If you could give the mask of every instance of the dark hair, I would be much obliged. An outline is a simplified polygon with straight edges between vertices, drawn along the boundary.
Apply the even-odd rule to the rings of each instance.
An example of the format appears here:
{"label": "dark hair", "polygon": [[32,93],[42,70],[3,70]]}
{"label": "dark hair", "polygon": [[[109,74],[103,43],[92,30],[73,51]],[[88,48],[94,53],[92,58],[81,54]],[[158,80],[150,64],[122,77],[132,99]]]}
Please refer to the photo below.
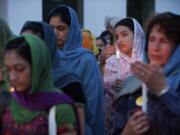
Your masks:
{"label": "dark hair", "polygon": [[23,28],[22,28],[20,33],[22,34],[23,32],[27,30],[31,30],[34,34],[39,36],[43,41],[44,39],[44,31],[42,25],[40,23],[32,22],[28,22],[24,24]]}
{"label": "dark hair", "polygon": [[15,50],[17,54],[27,61],[30,65],[32,65],[32,61],[31,57],[30,48],[28,44],[24,38],[25,37],[19,37],[21,38],[16,38],[9,41],[8,42],[4,50],[4,56],[6,52],[13,50]]}
{"label": "dark hair", "polygon": [[116,24],[114,28],[114,29],[118,27],[119,26],[123,26],[121,25],[128,27],[134,34],[134,23],[132,19],[130,18],[125,18],[123,19],[116,23]]}
{"label": "dark hair", "polygon": [[52,17],[59,16],[61,20],[69,26],[70,26],[71,22],[71,18],[70,13],[68,7],[64,6],[58,6],[56,7],[49,12],[47,21],[49,24],[49,22],[51,18]]}
{"label": "dark hair", "polygon": [[[104,31],[100,34],[100,38],[101,37],[105,39],[105,38],[108,34],[110,37],[110,41],[111,39],[110,43],[112,46],[114,39],[113,35],[110,31],[106,30]],[[106,40],[106,44],[107,46],[107,42]]]}
{"label": "dark hair", "polygon": [[96,40],[100,40],[98,39],[102,40],[102,41],[106,47],[107,43],[106,40],[104,38],[99,36],[99,37],[96,38]]}
{"label": "dark hair", "polygon": [[161,31],[164,33],[169,40],[176,44],[176,45],[180,43],[180,16],[178,15],[176,15],[170,12],[163,12],[165,13],[158,14],[155,16],[154,16],[151,18],[150,19],[146,25],[147,29],[147,40],[148,38],[150,33],[155,25],[159,26]]}

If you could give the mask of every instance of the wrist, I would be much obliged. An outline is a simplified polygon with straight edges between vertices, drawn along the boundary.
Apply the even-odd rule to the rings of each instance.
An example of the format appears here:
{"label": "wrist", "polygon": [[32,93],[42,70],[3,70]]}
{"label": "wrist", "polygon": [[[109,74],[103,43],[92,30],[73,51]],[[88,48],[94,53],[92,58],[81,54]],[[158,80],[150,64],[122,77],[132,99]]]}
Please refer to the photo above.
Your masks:
{"label": "wrist", "polygon": [[169,86],[167,86],[162,90],[161,91],[161,92],[156,95],[159,97],[167,92],[168,92],[169,88]]}

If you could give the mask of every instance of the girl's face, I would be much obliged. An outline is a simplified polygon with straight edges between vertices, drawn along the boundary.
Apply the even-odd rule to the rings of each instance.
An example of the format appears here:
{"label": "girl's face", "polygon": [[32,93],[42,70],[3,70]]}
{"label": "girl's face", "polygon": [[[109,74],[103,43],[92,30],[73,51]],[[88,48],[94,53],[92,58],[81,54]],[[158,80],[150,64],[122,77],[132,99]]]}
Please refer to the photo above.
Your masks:
{"label": "girl's face", "polygon": [[64,22],[63,22],[59,16],[54,16],[53,18],[52,16],[49,22],[49,25],[53,28],[56,35],[57,44],[60,49],[61,49],[63,48],[67,38],[68,34],[68,29],[69,29],[68,25]]}
{"label": "girl's face", "polygon": [[152,64],[156,64],[161,66],[162,67],[166,65],[173,52],[175,48],[175,44],[172,41],[168,40],[168,39],[165,34],[161,31],[159,26],[157,25],[155,25],[152,29],[149,35],[148,40],[148,57],[151,65]]}
{"label": "girl's face", "polygon": [[115,29],[115,37],[117,46],[120,50],[121,52],[129,56],[130,58],[132,55],[133,43],[134,39],[134,35],[132,31],[126,26],[120,25],[121,26],[117,26]]}
{"label": "girl's face", "polygon": [[17,89],[15,90],[19,92],[23,92],[25,91],[31,87],[31,78],[32,80],[31,73],[31,67],[29,63],[23,58],[17,54],[15,50],[10,50],[5,53],[4,61],[5,65],[7,68],[8,73],[9,77],[9,80],[12,86],[13,86]]}
{"label": "girl's face", "polygon": [[96,39],[96,46],[102,50],[104,49],[106,45],[103,43],[102,39]]}

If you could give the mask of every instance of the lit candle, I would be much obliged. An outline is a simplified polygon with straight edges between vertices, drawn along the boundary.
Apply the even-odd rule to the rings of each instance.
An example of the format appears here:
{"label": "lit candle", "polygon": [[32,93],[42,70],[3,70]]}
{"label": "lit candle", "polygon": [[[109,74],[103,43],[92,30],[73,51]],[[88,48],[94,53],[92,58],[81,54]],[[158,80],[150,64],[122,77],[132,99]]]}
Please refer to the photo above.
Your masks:
{"label": "lit candle", "polygon": [[9,92],[12,93],[15,91],[15,88],[11,86],[9,89]]}
{"label": "lit candle", "polygon": [[147,87],[145,83],[143,83],[142,86],[142,100],[143,98],[142,111],[145,113],[147,113],[147,104],[148,100],[147,91]]}
{"label": "lit candle", "polygon": [[116,52],[117,66],[117,79],[120,79],[120,53],[118,49],[116,47]]}

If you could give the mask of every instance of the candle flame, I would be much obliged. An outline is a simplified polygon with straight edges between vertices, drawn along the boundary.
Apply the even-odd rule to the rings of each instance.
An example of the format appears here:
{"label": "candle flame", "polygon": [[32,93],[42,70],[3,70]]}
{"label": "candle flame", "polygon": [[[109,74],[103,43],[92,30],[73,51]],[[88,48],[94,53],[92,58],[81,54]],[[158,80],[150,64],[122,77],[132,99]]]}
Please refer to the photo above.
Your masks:
{"label": "candle flame", "polygon": [[15,89],[14,87],[10,87],[9,90],[10,93],[12,93],[16,90]]}
{"label": "candle flame", "polygon": [[116,50],[116,56],[118,60],[120,58],[120,54],[119,50]]}

